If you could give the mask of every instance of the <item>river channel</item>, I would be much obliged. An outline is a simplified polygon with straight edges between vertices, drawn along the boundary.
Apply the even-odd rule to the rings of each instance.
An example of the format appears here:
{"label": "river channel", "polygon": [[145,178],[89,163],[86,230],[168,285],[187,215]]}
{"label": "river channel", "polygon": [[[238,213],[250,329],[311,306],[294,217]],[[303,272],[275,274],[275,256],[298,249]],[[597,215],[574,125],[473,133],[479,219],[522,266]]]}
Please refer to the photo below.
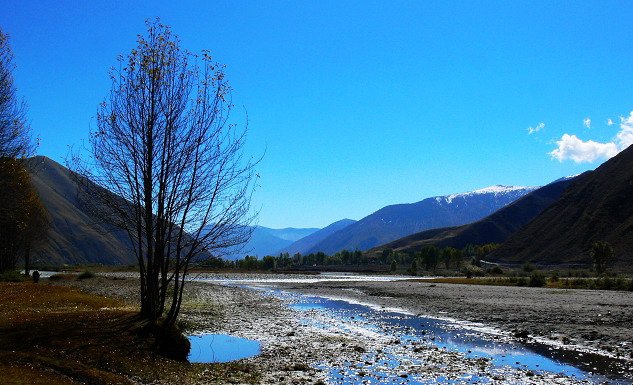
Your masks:
{"label": "river channel", "polygon": [[[408,313],[401,309],[381,309],[369,304],[349,302],[345,300],[300,294],[292,291],[277,289],[273,280],[226,280],[225,284],[246,287],[257,291],[264,297],[271,296],[281,299],[297,312],[297,316],[302,324],[355,336],[370,337],[380,342],[363,350],[362,360],[353,362],[342,360],[336,365],[321,363],[318,367],[328,372],[329,382],[335,384],[387,384],[476,383],[513,383],[523,383],[519,378],[541,377],[545,375],[558,379],[557,383],[566,383],[565,378],[584,383],[633,384],[633,377],[629,362],[592,354],[566,350],[564,346],[544,344],[530,339],[516,339],[493,328],[447,318],[443,319]],[[434,366],[440,369],[448,363],[433,362],[435,355],[452,354],[462,360],[480,365],[487,370],[465,371],[456,376],[436,377],[429,381],[428,371]],[[345,281],[349,276],[331,276],[324,279]],[[301,278],[313,282],[321,278]],[[515,382],[507,380],[514,377],[518,378]],[[373,280],[382,279],[378,277],[369,277]]]}

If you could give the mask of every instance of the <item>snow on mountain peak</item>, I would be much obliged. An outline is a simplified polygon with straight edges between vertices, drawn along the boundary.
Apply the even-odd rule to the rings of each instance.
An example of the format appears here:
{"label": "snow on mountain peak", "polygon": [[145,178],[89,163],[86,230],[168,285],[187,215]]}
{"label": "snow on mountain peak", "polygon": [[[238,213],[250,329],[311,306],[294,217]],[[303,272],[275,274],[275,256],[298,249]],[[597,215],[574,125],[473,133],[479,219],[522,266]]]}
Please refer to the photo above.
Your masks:
{"label": "snow on mountain peak", "polygon": [[450,204],[455,198],[472,196],[476,195],[487,194],[492,194],[495,196],[502,194],[507,194],[521,191],[523,195],[535,190],[540,187],[522,186],[513,186],[497,185],[493,185],[488,187],[468,192],[459,193],[435,198],[438,203],[439,203],[443,200]]}

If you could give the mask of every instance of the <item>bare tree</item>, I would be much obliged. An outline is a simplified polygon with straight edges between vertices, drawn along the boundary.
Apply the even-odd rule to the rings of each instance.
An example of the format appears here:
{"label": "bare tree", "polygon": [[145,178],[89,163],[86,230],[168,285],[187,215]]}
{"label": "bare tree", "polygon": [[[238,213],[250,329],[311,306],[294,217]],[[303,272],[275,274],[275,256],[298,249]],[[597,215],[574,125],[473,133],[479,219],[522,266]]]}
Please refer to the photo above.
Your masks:
{"label": "bare tree", "polygon": [[125,58],[119,57],[119,68],[111,71],[112,87],[108,98],[100,105],[97,115],[97,128],[91,133],[89,150],[92,155],[86,160],[75,154],[70,165],[83,176],[81,189],[88,195],[93,211],[109,222],[127,231],[132,241],[140,269],[141,301],[141,315],[152,322],[166,314],[162,327],[169,328],[174,324],[180,310],[189,263],[196,257],[217,253],[242,244],[248,240],[251,231],[249,225],[254,217],[250,209],[255,161],[243,157],[246,130],[227,123],[231,108],[230,89],[223,72],[224,66],[214,63],[207,51],[198,56],[180,48],[178,39],[168,27],[157,21],[147,21],[147,35],[138,37],[138,46]]}
{"label": "bare tree", "polygon": [[48,228],[48,216],[35,191],[31,184],[28,172],[24,169],[23,158],[33,154],[35,147],[31,139],[30,130],[26,117],[28,108],[24,100],[18,98],[13,76],[14,65],[13,56],[9,42],[9,36],[0,29],[0,271],[14,268],[19,258],[23,256],[27,265],[32,245],[43,238]]}
{"label": "bare tree", "polygon": [[9,43],[9,36],[0,29],[0,157],[12,158],[25,157],[30,155],[34,152],[34,147],[31,139],[30,128],[26,120],[26,116],[28,108],[24,100],[18,98],[16,88],[13,83],[13,71],[15,67],[13,60],[13,55]]}
{"label": "bare tree", "polygon": [[19,259],[24,257],[27,274],[31,248],[36,244],[44,240],[49,226],[49,219],[46,210],[40,201],[36,191],[31,184],[29,173],[24,169],[22,161],[10,158],[0,158],[0,271],[14,269]]}

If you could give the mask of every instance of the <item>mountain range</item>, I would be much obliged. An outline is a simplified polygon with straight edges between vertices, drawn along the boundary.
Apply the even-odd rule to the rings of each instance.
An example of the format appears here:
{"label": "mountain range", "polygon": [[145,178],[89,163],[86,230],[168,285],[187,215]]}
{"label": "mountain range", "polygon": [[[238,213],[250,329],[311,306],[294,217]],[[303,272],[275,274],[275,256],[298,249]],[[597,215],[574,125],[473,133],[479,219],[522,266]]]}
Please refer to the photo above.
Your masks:
{"label": "mountain range", "polygon": [[496,185],[470,192],[433,197],[411,204],[400,204],[387,206],[359,220],[328,236],[308,249],[308,253],[321,251],[330,254],[343,250],[366,250],[424,230],[463,225],[480,219],[490,214],[534,190],[539,187],[516,187]]}
{"label": "mountain range", "polygon": [[307,254],[321,241],[331,235],[356,222],[355,220],[348,219],[344,219],[333,223],[305,237],[300,239],[279,251],[289,253],[291,256],[297,253]]}
{"label": "mountain range", "polygon": [[[428,245],[462,247],[468,244],[503,243],[488,259],[508,263],[589,263],[591,244],[597,241],[609,241],[613,246],[618,260],[631,262],[633,246],[633,206],[629,204],[633,191],[633,148],[628,148],[596,169],[576,177],[563,179],[542,187],[523,187],[493,186],[471,192],[428,198],[416,203],[387,206],[357,221],[346,219],[338,221],[322,229],[313,228],[299,229],[294,228],[276,229],[257,226],[243,255],[277,255],[282,252],[306,254],[322,250],[329,254],[345,249],[362,249],[373,253],[386,248],[406,251]],[[100,222],[83,209],[79,202],[71,171],[46,157],[39,156],[26,160],[25,165],[31,174],[32,182],[51,218],[49,236],[33,249],[32,258],[34,263],[73,264],[85,263],[132,264],[136,262],[125,233]]]}
{"label": "mountain range", "polygon": [[318,228],[292,228],[276,229],[260,226],[254,226],[251,237],[247,243],[242,247],[239,253],[233,253],[224,257],[226,259],[232,260],[244,258],[246,255],[262,257],[268,255],[272,255],[277,256],[283,249],[300,240],[318,231]]}
{"label": "mountain range", "polygon": [[[419,230],[445,225],[461,224],[478,219],[524,195],[535,188],[529,187],[516,187],[495,186],[473,192],[429,198],[417,203],[387,206],[357,222],[349,219],[340,220],[322,229],[314,228],[299,229],[295,228],[275,229],[259,226],[253,229],[252,237],[239,254],[227,257],[231,259],[242,258],[246,255],[277,255],[282,252],[307,254],[318,251],[332,253],[345,249],[364,249],[411,234]],[[73,181],[72,171],[45,156],[38,156],[27,160],[26,166],[31,175],[32,182],[51,218],[51,225],[48,238],[33,250],[33,258],[36,263],[70,264],[91,263],[116,264],[132,264],[136,261],[130,247],[130,241],[124,232],[101,222],[84,209],[79,202],[77,188]]]}
{"label": "mountain range", "polygon": [[576,177],[563,178],[535,190],[484,218],[465,225],[433,229],[417,233],[377,247],[367,251],[371,255],[375,255],[385,249],[391,249],[404,252],[412,250],[418,250],[425,246],[431,245],[439,247],[447,247],[462,248],[469,244],[478,245],[504,242],[507,238],[540,213],[559,198],[567,187],[574,181]]}

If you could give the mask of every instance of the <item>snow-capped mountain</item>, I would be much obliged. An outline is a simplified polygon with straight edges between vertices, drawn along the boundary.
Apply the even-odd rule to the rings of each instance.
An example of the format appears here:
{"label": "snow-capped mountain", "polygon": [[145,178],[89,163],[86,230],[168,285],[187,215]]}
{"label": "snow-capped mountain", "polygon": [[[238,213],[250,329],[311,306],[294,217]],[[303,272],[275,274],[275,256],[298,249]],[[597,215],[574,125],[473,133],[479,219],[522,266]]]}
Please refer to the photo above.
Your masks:
{"label": "snow-capped mountain", "polygon": [[416,203],[408,204],[398,204],[385,207],[366,217],[334,233],[313,246],[308,252],[322,251],[330,254],[343,250],[365,250],[418,232],[430,229],[467,224],[485,217],[510,203],[535,190],[537,187],[495,185],[474,191],[427,198]]}
{"label": "snow-capped mountain", "polygon": [[[538,215],[561,196],[567,187],[575,181],[575,177],[565,177],[546,185],[531,192],[480,220],[464,225],[422,231],[376,247],[368,251],[369,255],[377,256],[385,249],[391,249],[403,252],[417,251],[426,246],[451,247],[461,249],[469,244],[480,245],[491,243],[501,243]],[[490,188],[477,190],[477,192],[496,190],[507,192],[514,188],[506,188],[502,186],[494,186]]]}
{"label": "snow-capped mountain", "polygon": [[434,197],[437,202],[441,204],[445,202],[446,203],[451,204],[454,199],[472,197],[479,195],[509,196],[517,195],[514,199],[515,200],[530,192],[535,190],[540,187],[518,186],[514,186],[495,185],[473,191],[443,196]]}

